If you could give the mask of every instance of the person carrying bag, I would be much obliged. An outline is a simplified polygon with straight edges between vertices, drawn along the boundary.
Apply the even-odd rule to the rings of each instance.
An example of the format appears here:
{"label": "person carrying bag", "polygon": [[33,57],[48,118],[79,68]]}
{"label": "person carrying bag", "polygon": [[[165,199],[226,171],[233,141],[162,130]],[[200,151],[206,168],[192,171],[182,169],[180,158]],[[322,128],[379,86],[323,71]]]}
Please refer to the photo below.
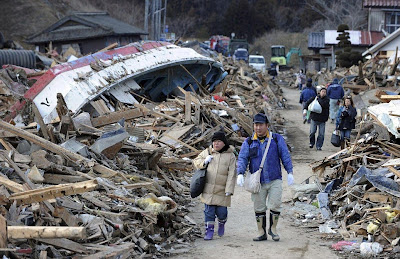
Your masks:
{"label": "person carrying bag", "polygon": [[264,152],[263,158],[261,162],[260,167],[255,173],[248,173],[246,176],[244,184],[245,190],[251,193],[257,193],[260,191],[261,185],[260,181],[261,175],[261,173],[263,169],[265,161],[271,142],[271,138],[269,138],[268,141],[267,146]]}
{"label": "person carrying bag", "polygon": [[206,169],[205,180],[205,184],[201,194],[200,199],[205,205],[204,215],[205,217],[205,230],[206,228],[204,239],[209,240],[213,239],[214,231],[215,218],[218,218],[218,235],[223,237],[225,229],[225,224],[227,220],[228,212],[227,207],[230,207],[231,203],[231,197],[234,192],[236,177],[236,158],[233,152],[234,148],[229,145],[224,132],[215,132],[212,138],[212,147],[200,153],[193,161],[195,168],[200,169]]}
{"label": "person carrying bag", "polygon": [[[240,186],[244,186],[246,182],[246,189],[253,193],[250,195],[254,205],[255,218],[257,223],[258,231],[257,237],[253,238],[253,241],[258,241],[267,240],[267,233],[271,236],[274,241],[279,241],[280,237],[277,232],[277,225],[280,214],[282,201],[282,178],[281,161],[284,166],[288,174],[287,179],[288,185],[294,184],[293,167],[289,151],[283,137],[279,134],[270,132],[268,128],[269,122],[265,114],[259,113],[254,116],[253,121],[254,132],[252,136],[246,139],[242,144],[238,158],[237,167],[238,176],[237,183]],[[269,226],[268,233],[266,227],[267,209],[269,209]],[[244,175],[249,166],[248,180],[245,182]]]}
{"label": "person carrying bag", "polygon": [[[206,167],[203,169],[199,169],[195,170],[194,174],[191,179],[190,186],[190,193],[192,198],[195,198],[199,196],[203,192],[206,181],[206,176],[207,168],[209,163],[207,163]],[[208,154],[209,156],[209,151]]]}

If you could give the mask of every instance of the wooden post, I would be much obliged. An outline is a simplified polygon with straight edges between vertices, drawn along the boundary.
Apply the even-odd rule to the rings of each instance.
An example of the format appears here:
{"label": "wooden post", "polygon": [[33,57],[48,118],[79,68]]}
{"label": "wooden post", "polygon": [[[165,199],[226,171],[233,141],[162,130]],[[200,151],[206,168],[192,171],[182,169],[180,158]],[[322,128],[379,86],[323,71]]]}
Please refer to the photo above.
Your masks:
{"label": "wooden post", "polygon": [[185,122],[188,124],[192,123],[191,122],[191,94],[189,92],[185,91]]}
{"label": "wooden post", "polygon": [[59,227],[37,226],[7,226],[7,235],[8,239],[23,239],[46,238],[63,238],[78,239],[82,239],[86,237],[85,227]]}
{"label": "wooden post", "polygon": [[41,115],[36,105],[32,101],[32,109],[38,122],[40,126],[41,131],[43,135],[46,140],[49,140],[49,135],[48,133],[46,124],[45,124]]}
{"label": "wooden post", "polygon": [[7,227],[6,220],[1,214],[0,216],[0,248],[7,248]]}
{"label": "wooden post", "polygon": [[195,117],[194,121],[196,125],[199,125],[200,124],[200,120],[201,110],[200,104],[195,104],[195,114],[194,119]]}

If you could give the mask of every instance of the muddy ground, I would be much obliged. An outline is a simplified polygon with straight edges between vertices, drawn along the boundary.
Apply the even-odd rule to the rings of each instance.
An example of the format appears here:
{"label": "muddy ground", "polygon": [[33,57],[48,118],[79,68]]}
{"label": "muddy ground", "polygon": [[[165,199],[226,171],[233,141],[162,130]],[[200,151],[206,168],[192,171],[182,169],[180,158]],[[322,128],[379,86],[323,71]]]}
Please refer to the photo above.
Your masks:
{"label": "muddy ground", "polygon": [[[197,240],[194,247],[189,253],[180,255],[175,258],[190,258],[194,259],[201,258],[215,259],[228,258],[321,258],[327,259],[339,257],[329,248],[334,241],[324,239],[318,232],[318,228],[306,228],[296,227],[288,212],[293,205],[290,201],[291,193],[286,181],[286,171],[283,175],[284,201],[284,209],[278,225],[278,231],[281,238],[280,242],[275,242],[270,238],[263,242],[253,242],[252,238],[257,235],[255,219],[250,194],[240,187],[236,187],[235,193],[232,200],[232,206],[228,211],[228,221],[226,225],[226,234],[221,238],[215,235],[212,241]],[[294,168],[295,183],[300,184],[303,180],[312,175],[310,163],[330,155],[339,150],[330,144],[330,136],[335,126],[328,121],[326,125],[325,141],[321,151],[309,148],[309,124],[302,124],[301,107],[299,103],[299,90],[283,88],[284,94],[288,101],[289,109],[280,111],[285,119],[288,139],[293,146],[292,157]],[[193,210],[191,217],[201,225],[204,219],[203,212],[203,204],[199,203]]]}

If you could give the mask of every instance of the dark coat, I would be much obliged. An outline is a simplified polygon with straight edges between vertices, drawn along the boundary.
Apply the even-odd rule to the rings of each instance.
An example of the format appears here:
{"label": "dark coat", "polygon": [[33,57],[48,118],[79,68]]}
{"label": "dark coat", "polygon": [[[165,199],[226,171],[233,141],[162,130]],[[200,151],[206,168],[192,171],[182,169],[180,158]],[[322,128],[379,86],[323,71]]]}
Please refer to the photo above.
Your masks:
{"label": "dark coat", "polygon": [[336,122],[336,126],[339,130],[348,129],[354,129],[355,127],[355,121],[356,123],[355,117],[357,116],[357,112],[355,108],[350,105],[347,109],[345,106],[341,106],[339,109],[337,116]]}
{"label": "dark coat", "polygon": [[311,86],[303,89],[301,93],[299,102],[302,103],[306,102],[307,101],[311,98],[315,98],[317,96],[317,92],[315,88]]}
{"label": "dark coat", "polygon": [[[322,112],[320,113],[311,112],[310,115],[311,120],[313,120],[319,122],[325,122],[328,120],[329,116],[329,97],[325,96],[322,99],[318,94],[318,99],[317,99],[320,104],[322,108]],[[306,103],[304,107],[308,107],[315,98],[310,98]]]}

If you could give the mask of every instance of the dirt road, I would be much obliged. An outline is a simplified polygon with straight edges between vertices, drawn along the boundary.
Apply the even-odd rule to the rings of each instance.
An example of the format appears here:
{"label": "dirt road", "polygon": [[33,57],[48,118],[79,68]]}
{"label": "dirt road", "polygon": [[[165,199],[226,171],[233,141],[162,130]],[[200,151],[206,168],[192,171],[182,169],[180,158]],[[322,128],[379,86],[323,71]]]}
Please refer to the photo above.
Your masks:
{"label": "dirt road", "polygon": [[[218,258],[281,258],[339,258],[329,248],[332,242],[322,240],[316,231],[305,228],[296,227],[292,225],[292,219],[283,212],[278,225],[278,229],[281,239],[279,242],[275,242],[269,237],[268,241],[262,242],[253,242],[252,238],[256,236],[256,224],[250,194],[240,187],[236,187],[235,193],[232,200],[232,206],[228,211],[228,220],[226,226],[226,234],[221,238],[215,235],[213,241],[205,241],[200,239],[195,242],[195,246],[190,253],[177,256],[180,258],[205,258],[209,259]],[[289,105],[289,109],[281,111],[281,115],[288,121],[285,125],[288,137],[295,149],[291,152],[294,168],[294,173],[295,183],[300,183],[312,174],[309,163],[313,161],[318,160],[339,150],[330,144],[330,136],[334,126],[328,120],[325,135],[325,141],[321,151],[317,151],[308,147],[309,124],[303,124],[301,116],[301,107],[298,102],[300,91],[293,89],[283,88],[284,94],[288,101]],[[203,212],[203,204],[199,204],[191,215],[201,225],[204,219]],[[291,196],[286,181],[286,172],[284,171],[283,175],[284,201],[289,201]],[[291,205],[287,203],[283,205],[287,210]]]}

